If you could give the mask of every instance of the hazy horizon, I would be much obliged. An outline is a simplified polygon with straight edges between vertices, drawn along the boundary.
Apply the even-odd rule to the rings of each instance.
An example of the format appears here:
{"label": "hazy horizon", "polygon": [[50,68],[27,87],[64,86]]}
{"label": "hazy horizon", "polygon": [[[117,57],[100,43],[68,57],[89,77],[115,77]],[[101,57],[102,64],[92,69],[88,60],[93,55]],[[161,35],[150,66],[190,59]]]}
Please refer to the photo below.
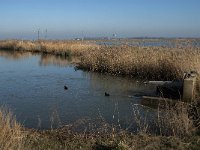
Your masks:
{"label": "hazy horizon", "polygon": [[28,0],[21,0],[15,1],[11,0],[1,1],[0,10],[0,16],[2,20],[0,24],[0,39],[37,39],[37,31],[40,30],[40,37],[42,38],[47,37],[47,39],[68,39],[84,37],[112,37],[113,34],[116,34],[118,38],[141,37],[165,37],[170,38],[181,37],[189,38],[193,37],[195,38],[200,37],[200,16],[199,18],[200,11],[199,7],[200,5],[200,1],[196,0],[170,0],[166,1],[162,0],[106,0],[99,1],[95,0]]}

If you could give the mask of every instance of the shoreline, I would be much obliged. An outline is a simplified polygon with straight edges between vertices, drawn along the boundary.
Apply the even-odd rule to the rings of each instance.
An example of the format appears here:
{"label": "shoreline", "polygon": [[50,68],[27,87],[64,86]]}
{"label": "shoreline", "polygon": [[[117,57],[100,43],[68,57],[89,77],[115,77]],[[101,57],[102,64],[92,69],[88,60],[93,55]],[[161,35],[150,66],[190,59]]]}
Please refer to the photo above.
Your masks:
{"label": "shoreline", "polygon": [[[26,149],[39,150],[48,149],[52,150],[67,149],[73,149],[98,150],[103,149],[116,150],[120,149],[124,150],[135,149],[158,149],[162,148],[169,149],[198,149],[200,145],[199,140],[200,140],[199,131],[191,123],[191,119],[185,118],[188,113],[184,110],[187,108],[182,105],[178,106],[173,108],[162,110],[167,113],[164,117],[157,120],[161,133],[156,133],[150,132],[148,127],[149,125],[145,123],[145,118],[138,120],[137,128],[138,128],[137,133],[129,132],[131,131],[121,129],[120,127],[114,126],[108,124],[102,120],[99,127],[96,127],[96,122],[89,123],[85,120],[81,120],[80,122],[75,122],[74,124],[66,125],[60,128],[53,129],[47,130],[41,130],[25,128],[18,123],[16,121],[11,112],[1,108],[0,113],[0,120],[1,124],[0,128],[0,147],[3,149],[17,149],[22,150]],[[184,109],[181,113],[180,109]],[[178,112],[178,116],[174,115]],[[137,116],[136,119],[141,116]],[[1,134],[2,132],[6,134]],[[9,139],[6,137],[11,137]],[[4,145],[8,143],[8,145]]]}
{"label": "shoreline", "polygon": [[[74,126],[78,128],[80,123],[75,121],[74,125],[66,125],[61,128],[46,130],[40,130],[24,128],[21,124],[17,123],[15,119],[10,113],[1,110],[0,117],[1,124],[0,129],[0,137],[4,140],[0,141],[0,148],[5,149],[3,146],[12,146],[8,149],[97,149],[95,150],[104,149],[158,149],[162,148],[171,149],[198,149],[200,146],[199,139],[200,141],[199,127],[195,123],[189,111],[190,106],[185,106],[178,104],[176,106],[167,108],[163,110],[157,109],[158,117],[154,125],[160,130],[154,130],[155,133],[151,133],[150,125],[145,120],[145,118],[141,118],[140,114],[136,112],[135,119],[137,122],[137,133],[133,133],[114,126],[102,121],[99,129],[94,122],[90,123],[84,122],[81,132],[76,132],[73,128]],[[38,50],[28,41],[24,45],[18,43],[14,46],[13,43],[7,45],[7,50],[11,50],[8,47],[20,46],[17,48],[13,48],[13,51],[45,53],[56,55],[62,55],[65,57],[72,56],[80,58],[79,67],[86,70],[103,73],[108,73],[114,75],[125,76],[134,78],[138,77],[142,79],[152,79],[171,80],[181,78],[184,71],[194,69],[198,71],[200,70],[200,55],[199,48],[180,48],[152,47],[108,46],[88,45],[86,42],[85,46],[82,42],[71,42],[69,41],[65,43],[52,41],[54,43],[42,43],[46,48]],[[0,41],[0,49],[3,47]],[[199,106],[195,103],[195,105],[199,110]],[[29,48],[33,46],[32,50]]]}
{"label": "shoreline", "polygon": [[146,46],[148,47],[120,45],[122,46],[112,46],[98,45],[93,42],[83,41],[31,41],[25,41],[10,40],[6,41],[0,41],[0,49],[9,50],[30,52],[34,52],[48,54],[57,55],[65,57],[77,57],[81,60],[77,67],[84,70],[110,74],[113,75],[125,76],[133,78],[138,78],[146,80],[170,80],[179,79],[183,77],[184,72],[188,72],[193,71],[200,72],[200,47],[192,47],[188,46],[184,47],[177,47],[173,48],[167,47],[154,47]]}

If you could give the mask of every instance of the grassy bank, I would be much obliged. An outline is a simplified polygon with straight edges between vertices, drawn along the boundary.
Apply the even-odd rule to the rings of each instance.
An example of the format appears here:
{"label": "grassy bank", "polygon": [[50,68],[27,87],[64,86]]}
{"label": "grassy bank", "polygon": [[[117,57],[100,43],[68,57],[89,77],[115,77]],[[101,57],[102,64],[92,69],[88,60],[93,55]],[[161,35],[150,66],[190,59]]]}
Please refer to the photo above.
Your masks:
{"label": "grassy bank", "polygon": [[0,41],[0,49],[37,52],[47,53],[59,55],[70,56],[79,56],[81,61],[78,66],[79,68],[91,71],[99,72],[104,73],[109,73],[115,75],[129,76],[129,77],[145,79],[171,80],[179,78],[182,78],[184,72],[194,70],[200,72],[200,66],[199,64],[200,60],[200,52],[199,47],[194,47],[189,45],[184,47],[157,47],[127,46],[123,45],[119,46],[111,46],[99,45],[93,44],[96,42],[80,41],[27,41],[7,40],[5,41]]}
{"label": "grassy bank", "polygon": [[[141,117],[140,113],[137,108],[133,110],[135,115],[133,119],[136,121],[137,129],[137,133],[132,132],[127,129],[123,129],[118,126],[108,124],[103,120],[101,118],[95,121],[96,122],[84,119],[78,121],[73,124],[67,125],[57,129],[47,130],[36,130],[24,128],[17,122],[10,112],[6,110],[1,108],[0,113],[0,148],[4,150],[25,150],[29,149],[34,150],[41,150],[46,149],[53,150],[68,149],[72,150],[81,149],[88,150],[92,149],[97,150],[127,150],[131,149],[136,150],[141,149],[198,149],[200,145],[199,141],[200,137],[198,134],[199,129],[197,125],[195,125],[189,110],[194,109],[194,107],[184,105],[178,104],[173,107],[166,107],[164,110],[158,109],[158,116],[154,118],[154,123],[149,125],[145,118]],[[199,106],[195,105],[195,109]]]}
{"label": "grassy bank", "polygon": [[0,49],[14,50],[21,51],[40,52],[54,54],[70,56],[70,55],[79,56],[83,55],[86,52],[97,48],[98,50],[98,46],[87,41],[82,42],[78,41],[49,41],[44,40],[36,41],[30,41],[26,40],[22,41],[18,40],[6,40],[4,41],[0,41]]}

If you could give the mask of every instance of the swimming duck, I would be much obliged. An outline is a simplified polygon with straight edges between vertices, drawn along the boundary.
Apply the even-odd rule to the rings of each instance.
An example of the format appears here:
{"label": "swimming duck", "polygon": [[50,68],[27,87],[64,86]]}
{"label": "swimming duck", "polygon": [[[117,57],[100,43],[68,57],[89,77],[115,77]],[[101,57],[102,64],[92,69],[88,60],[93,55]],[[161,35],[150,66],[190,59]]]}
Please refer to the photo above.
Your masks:
{"label": "swimming duck", "polygon": [[64,89],[67,90],[68,90],[68,88],[65,84]]}
{"label": "swimming duck", "polygon": [[106,92],[105,91],[105,96],[110,96],[110,94]]}

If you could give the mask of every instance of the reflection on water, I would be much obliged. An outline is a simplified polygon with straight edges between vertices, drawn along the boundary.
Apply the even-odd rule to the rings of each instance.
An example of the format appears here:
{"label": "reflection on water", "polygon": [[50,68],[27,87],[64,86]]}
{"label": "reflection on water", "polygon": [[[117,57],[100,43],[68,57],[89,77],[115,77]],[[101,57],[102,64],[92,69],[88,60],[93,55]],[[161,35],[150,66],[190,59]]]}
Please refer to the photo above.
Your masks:
{"label": "reflection on water", "polygon": [[[71,63],[75,60],[71,59],[67,59],[57,56],[14,52],[0,51],[0,84],[0,104],[4,104],[11,108],[19,121],[27,127],[39,128],[49,128],[52,126],[63,125],[67,123],[71,123],[81,118],[89,117],[95,119],[100,116],[104,117],[107,122],[114,123],[119,123],[125,126],[130,124],[129,120],[133,117],[133,108],[134,104],[138,104],[140,100],[139,96],[144,95],[152,94],[153,90],[152,88],[134,80],[95,73],[84,72],[80,70],[75,70],[73,65]],[[111,96],[106,98],[104,95],[107,91]],[[64,85],[68,86],[68,90],[64,90]]]}
{"label": "reflection on water", "polygon": [[33,55],[29,52],[24,53],[26,52],[13,51],[3,50],[0,50],[0,57],[3,57],[9,59],[16,60],[24,58],[31,56]]}
{"label": "reflection on water", "polygon": [[79,59],[77,58],[68,57],[59,55],[55,56],[57,55],[46,54],[42,54],[41,57],[39,64],[45,66],[50,65],[61,66],[65,66],[79,62]]}
{"label": "reflection on water", "polygon": [[50,65],[59,66],[63,67],[71,64],[75,64],[80,61],[78,60],[80,59],[76,58],[69,57],[58,55],[44,54],[40,54],[40,55],[36,53],[28,52],[24,52],[8,50],[0,50],[0,57],[2,57],[13,60],[19,60],[21,59],[30,57],[34,55],[37,56],[37,54],[40,58],[39,64],[42,66],[46,66]]}

